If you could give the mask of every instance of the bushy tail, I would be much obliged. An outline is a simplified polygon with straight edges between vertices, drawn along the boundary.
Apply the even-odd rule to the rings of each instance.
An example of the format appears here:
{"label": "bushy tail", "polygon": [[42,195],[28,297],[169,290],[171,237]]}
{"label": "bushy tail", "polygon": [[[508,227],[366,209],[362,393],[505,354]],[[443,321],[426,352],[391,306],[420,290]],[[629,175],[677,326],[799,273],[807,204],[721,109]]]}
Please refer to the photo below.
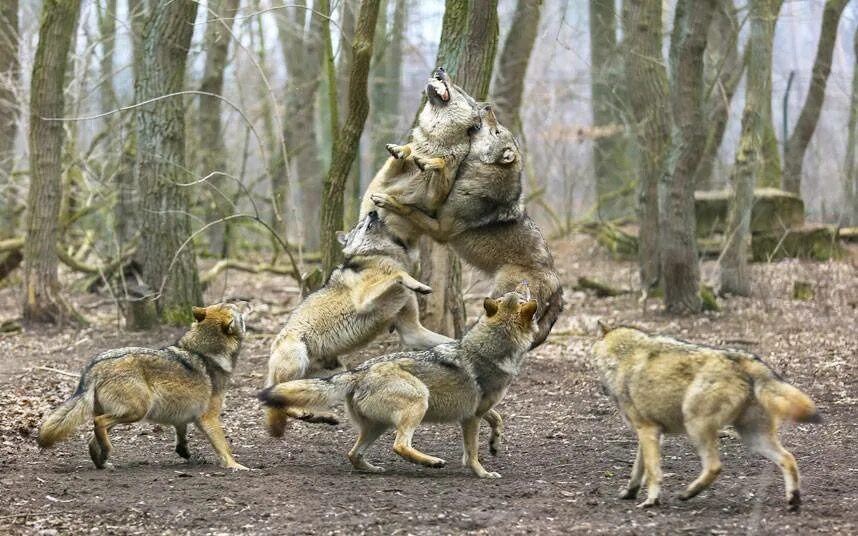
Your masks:
{"label": "bushy tail", "polygon": [[94,385],[90,385],[85,391],[80,390],[49,415],[40,428],[37,443],[41,448],[48,448],[68,437],[76,428],[92,417],[93,411],[95,390]]}
{"label": "bushy tail", "polygon": [[797,422],[818,423],[823,422],[813,401],[799,389],[781,380],[770,368],[760,361],[747,362],[744,368],[754,380],[754,395],[768,413],[780,418],[792,420]]}
{"label": "bushy tail", "polygon": [[265,389],[258,394],[258,398],[266,406],[275,408],[328,409],[335,404],[342,401],[347,396],[350,386],[349,373],[344,373],[328,378],[295,380],[274,385]]}

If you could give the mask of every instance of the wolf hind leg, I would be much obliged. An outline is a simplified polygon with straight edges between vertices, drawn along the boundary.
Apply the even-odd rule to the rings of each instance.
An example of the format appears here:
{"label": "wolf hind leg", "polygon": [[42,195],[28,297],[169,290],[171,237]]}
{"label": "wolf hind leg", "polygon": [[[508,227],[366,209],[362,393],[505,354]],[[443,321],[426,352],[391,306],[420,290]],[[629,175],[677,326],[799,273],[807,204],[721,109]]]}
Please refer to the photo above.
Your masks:
{"label": "wolf hind leg", "polygon": [[108,467],[107,461],[112,450],[112,445],[108,433],[117,424],[122,424],[138,422],[144,418],[146,414],[146,410],[135,410],[120,416],[107,414],[102,414],[97,416],[93,419],[94,425],[94,436],[89,443],[89,450],[90,456],[96,468],[101,469]]}
{"label": "wolf hind leg", "polygon": [[[309,353],[305,343],[291,336],[287,336],[275,342],[269,362],[269,375],[265,386],[269,387],[276,384],[298,379],[302,379],[306,376],[309,365]],[[270,435],[274,437],[283,437],[287,424],[289,413],[285,408],[270,408],[266,409],[266,425]]]}
{"label": "wolf hind leg", "polygon": [[383,467],[374,465],[367,461],[365,457],[366,453],[374,443],[389,427],[387,424],[372,421],[352,416],[359,429],[359,435],[353,447],[347,455],[354,468],[361,471],[380,473],[386,471]]}
{"label": "wolf hind leg", "polygon": [[790,511],[799,511],[801,502],[800,491],[800,475],[794,456],[781,445],[778,436],[776,423],[760,410],[760,414],[755,420],[749,420],[735,424],[744,444],[750,449],[777,464],[782,471],[784,480],[786,497]]}

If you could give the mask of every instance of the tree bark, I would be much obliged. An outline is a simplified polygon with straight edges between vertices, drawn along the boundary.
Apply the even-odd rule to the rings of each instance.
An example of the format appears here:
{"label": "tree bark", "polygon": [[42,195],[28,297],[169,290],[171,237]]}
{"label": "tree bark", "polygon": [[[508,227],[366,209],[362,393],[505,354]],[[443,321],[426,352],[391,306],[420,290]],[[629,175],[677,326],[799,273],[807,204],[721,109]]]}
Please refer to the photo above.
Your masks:
{"label": "tree bark", "polygon": [[[320,149],[317,137],[316,121],[317,101],[324,55],[323,26],[330,23],[320,12],[319,5],[317,1],[312,10],[306,7],[290,7],[277,17],[279,38],[283,54],[286,59],[288,82],[285,108],[288,121],[283,127],[283,135],[289,154],[291,174],[299,186],[304,245],[309,250],[319,249],[320,239],[319,228],[323,175]],[[289,201],[283,197],[285,190],[279,197],[281,213],[285,213]],[[296,2],[297,6],[304,6],[305,2]]]}
{"label": "tree bark", "polygon": [[0,229],[0,239],[9,238],[15,235],[18,229],[18,192],[12,178],[15,160],[14,146],[18,134],[19,106],[16,96],[16,89],[20,81],[18,14],[18,0],[7,0],[0,5],[0,184],[4,185],[0,190],[0,221],[5,222]]}
{"label": "tree bark", "polygon": [[[161,319],[174,325],[187,325],[192,319],[191,306],[201,304],[202,298],[193,245],[189,244],[179,251],[183,243],[191,234],[189,214],[190,190],[177,184],[188,181],[185,163],[184,103],[182,98],[173,96],[136,108],[137,148],[137,180],[142,193],[141,253],[144,280],[157,297],[156,306]],[[139,78],[135,87],[135,100],[142,102],[183,90],[186,65],[198,4],[182,0],[168,3],[153,10],[144,30]]]}
{"label": "tree bark", "polygon": [[801,195],[802,168],[805,153],[817,125],[823,104],[827,82],[831,69],[833,51],[836,41],[838,25],[842,14],[848,0],[826,0],[816,56],[812,70],[812,76],[809,91],[791,136],[785,141],[782,189],[797,195]]}
{"label": "tree bark", "polygon": [[384,41],[384,49],[380,54],[376,53],[378,60],[373,68],[371,99],[371,124],[372,171],[379,170],[387,160],[388,154],[382,149],[386,143],[396,143],[403,133],[398,129],[400,110],[399,101],[401,89],[401,81],[404,33],[407,13],[405,0],[395,0],[393,18],[388,38]]}
{"label": "tree bark", "polygon": [[520,114],[525,78],[532,51],[539,28],[543,0],[518,0],[512,24],[500,54],[492,88],[491,100],[498,116],[502,121],[519,139],[523,132]]}
{"label": "tree bark", "polygon": [[[623,65],[617,44],[617,18],[614,2],[607,0],[590,0],[591,93],[591,98],[594,128],[608,127],[622,123],[622,112],[624,108]],[[633,195],[629,187],[633,180],[629,158],[628,142],[623,134],[613,134],[609,136],[598,137],[593,140],[593,159],[597,208],[599,218],[607,220],[630,216],[633,211]]]}
{"label": "tree bark", "polygon": [[707,135],[706,142],[695,173],[694,183],[697,190],[716,190],[720,186],[713,176],[715,161],[728,123],[732,99],[740,82],[747,60],[746,54],[739,55],[738,50],[739,23],[732,0],[720,0],[719,5],[715,12],[713,23],[710,28],[706,53],[704,57],[704,80],[708,95],[706,99],[706,121]]}
{"label": "tree bark", "polygon": [[74,314],[61,295],[58,274],[58,259],[55,249],[58,237],[59,218],[62,190],[62,151],[65,134],[63,122],[46,120],[64,116],[64,89],[69,51],[73,49],[74,36],[80,8],[80,0],[45,0],[43,5],[38,44],[33,66],[30,93],[30,126],[29,135],[31,180],[28,195],[26,228],[23,315],[26,323],[50,323],[61,324]]}
{"label": "tree bark", "polygon": [[699,313],[703,307],[699,293],[700,275],[695,235],[694,192],[694,173],[700,153],[705,143],[705,131],[699,127],[702,123],[703,71],[703,55],[706,47],[708,30],[716,4],[716,0],[680,0],[677,9],[670,52],[672,117],[671,147],[665,162],[665,170],[658,187],[661,265],[665,294],[666,311],[677,313]]}
{"label": "tree bark", "polygon": [[[436,65],[445,67],[455,83],[477,100],[482,101],[487,98],[497,46],[498,34],[497,0],[446,0],[440,43]],[[421,267],[420,280],[425,281],[433,288],[433,293],[427,296],[423,303],[421,320],[429,329],[459,338],[464,334],[465,322],[465,307],[461,287],[461,262],[451,249],[424,238],[421,247]]]}
{"label": "tree bark", "polygon": [[750,284],[747,266],[750,241],[750,223],[754,188],[759,176],[765,172],[765,162],[766,112],[771,110],[764,107],[770,102],[772,66],[771,61],[775,24],[782,0],[753,0],[750,4],[751,31],[749,41],[749,58],[745,105],[743,110],[741,135],[731,176],[732,194],[730,202],[725,233],[726,243],[718,263],[718,294],[750,295]]}
{"label": "tree bark", "polygon": [[849,116],[847,124],[847,138],[844,180],[844,189],[846,205],[844,211],[847,223],[854,226],[858,226],[858,161],[856,161],[856,145],[858,145],[858,29],[856,29],[853,42],[855,59],[853,70],[851,101]]}
{"label": "tree bark", "polygon": [[355,160],[360,139],[369,110],[368,87],[368,77],[380,0],[363,0],[361,4],[352,46],[353,59],[349,78],[348,93],[348,112],[342,128],[338,133],[332,153],[332,163],[324,183],[321,213],[321,240],[322,268],[326,279],[341,257],[341,251],[335,239],[335,232],[343,228],[343,216],[344,188],[350,170]]}
{"label": "tree bark", "polygon": [[629,104],[635,123],[633,128],[638,148],[639,167],[638,216],[640,228],[640,280],[642,289],[646,290],[657,286],[660,281],[658,197],[657,193],[658,183],[664,168],[664,161],[669,141],[668,83],[662,50],[663,23],[661,2],[646,0],[625,0],[623,9],[624,57],[624,67],[627,87],[637,89],[628,93]]}
{"label": "tree bark", "polygon": [[[212,94],[221,95],[223,91],[224,75],[227,66],[229,45],[232,38],[230,34],[239,6],[239,0],[209,0],[205,41],[206,58],[200,90]],[[198,168],[201,177],[217,172],[227,173],[227,156],[221,119],[221,100],[205,95],[199,95],[198,128],[199,157]],[[210,198],[206,204],[206,221],[210,222],[224,218],[233,212],[231,203],[235,189],[235,182],[218,173],[208,180]],[[210,255],[221,258],[227,257],[233,252],[229,251],[231,222],[226,222],[209,227],[208,234],[209,242],[208,247]]]}

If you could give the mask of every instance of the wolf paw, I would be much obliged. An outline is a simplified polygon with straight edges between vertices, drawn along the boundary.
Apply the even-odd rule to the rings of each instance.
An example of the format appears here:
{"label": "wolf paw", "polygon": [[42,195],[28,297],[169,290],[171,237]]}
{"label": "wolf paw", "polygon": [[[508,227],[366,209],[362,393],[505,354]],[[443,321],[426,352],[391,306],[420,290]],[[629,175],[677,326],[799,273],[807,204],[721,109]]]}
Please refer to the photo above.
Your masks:
{"label": "wolf paw", "polygon": [[181,444],[176,446],[175,451],[179,456],[185,459],[190,459],[191,455],[188,449],[187,445]]}
{"label": "wolf paw", "polygon": [[418,282],[417,284],[405,285],[411,290],[417,292],[424,295],[432,293],[433,289],[427,285]]}
{"label": "wolf paw", "polygon": [[625,500],[632,500],[636,498],[640,487],[635,487],[633,488],[623,488],[619,494],[619,498]]}
{"label": "wolf paw", "polygon": [[480,478],[489,479],[497,479],[501,478],[501,474],[497,472],[492,472],[484,471],[486,472],[476,475]]}
{"label": "wolf paw", "polygon": [[798,512],[800,510],[801,500],[800,494],[799,490],[794,490],[790,495],[788,502],[788,511],[794,512]]}
{"label": "wolf paw", "polygon": [[232,470],[233,472],[238,471],[249,471],[249,468],[237,463],[238,462],[234,462],[231,464],[227,465],[227,468]]}
{"label": "wolf paw", "polygon": [[386,144],[385,149],[390,153],[393,158],[400,160],[405,158],[409,155],[409,151],[405,148],[407,147],[394,144]]}
{"label": "wolf paw", "polygon": [[383,473],[387,470],[385,468],[380,466],[374,465],[362,458],[355,459],[350,456],[349,458],[352,463],[354,468],[359,471],[365,472],[376,473]]}
{"label": "wolf paw", "polygon": [[660,505],[660,501],[658,497],[653,498],[649,498],[645,501],[637,505],[637,508],[641,508],[644,509],[649,508]]}
{"label": "wolf paw", "polygon": [[427,457],[427,459],[421,463],[424,465],[431,468],[442,468],[446,466],[446,460],[440,458],[432,457]]}

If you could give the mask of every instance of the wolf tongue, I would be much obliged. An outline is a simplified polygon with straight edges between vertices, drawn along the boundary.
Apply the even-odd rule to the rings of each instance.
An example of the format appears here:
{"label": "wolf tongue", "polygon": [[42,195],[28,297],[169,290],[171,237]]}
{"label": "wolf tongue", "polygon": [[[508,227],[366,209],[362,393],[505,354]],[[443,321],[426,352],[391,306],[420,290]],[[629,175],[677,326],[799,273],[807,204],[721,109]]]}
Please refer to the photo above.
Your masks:
{"label": "wolf tongue", "polygon": [[438,92],[441,99],[443,101],[447,102],[449,99],[449,93],[446,87],[444,87]]}

